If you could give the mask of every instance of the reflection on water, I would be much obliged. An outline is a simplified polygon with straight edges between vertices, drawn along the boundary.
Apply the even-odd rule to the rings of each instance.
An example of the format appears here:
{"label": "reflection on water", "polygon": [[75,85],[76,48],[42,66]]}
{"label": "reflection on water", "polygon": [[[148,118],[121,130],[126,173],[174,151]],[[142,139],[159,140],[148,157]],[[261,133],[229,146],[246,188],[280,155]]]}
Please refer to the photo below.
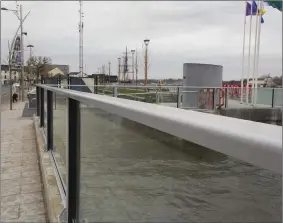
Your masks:
{"label": "reflection on water", "polygon": [[94,108],[82,108],[82,124],[81,179],[80,208],[81,220],[85,219],[89,222],[115,222],[119,221],[128,222],[281,222],[281,176],[272,173],[247,164],[213,151],[193,144],[145,126]]}

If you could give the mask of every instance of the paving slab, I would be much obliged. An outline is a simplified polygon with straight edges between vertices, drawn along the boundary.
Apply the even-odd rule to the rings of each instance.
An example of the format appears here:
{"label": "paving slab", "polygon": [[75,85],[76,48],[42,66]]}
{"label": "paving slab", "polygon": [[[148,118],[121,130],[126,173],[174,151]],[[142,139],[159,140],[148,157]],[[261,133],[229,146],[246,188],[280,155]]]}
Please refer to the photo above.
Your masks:
{"label": "paving slab", "polygon": [[33,120],[30,118],[23,118],[22,113],[26,102],[20,102],[13,104],[13,110],[9,110],[9,107],[5,106],[1,106],[1,222],[31,222],[46,223],[46,215],[42,190],[42,186],[36,148],[34,128],[33,127]]}

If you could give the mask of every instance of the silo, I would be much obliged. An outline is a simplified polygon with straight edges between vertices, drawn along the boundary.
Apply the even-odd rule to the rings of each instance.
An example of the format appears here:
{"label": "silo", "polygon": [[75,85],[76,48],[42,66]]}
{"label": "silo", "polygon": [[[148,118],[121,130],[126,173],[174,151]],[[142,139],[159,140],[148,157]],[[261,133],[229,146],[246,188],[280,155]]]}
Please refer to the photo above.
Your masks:
{"label": "silo", "polygon": [[182,96],[182,107],[185,108],[198,108],[198,102],[199,98],[198,97],[200,92],[200,88],[209,87],[216,87],[218,88],[222,86],[222,79],[223,67],[219,65],[208,64],[190,63],[184,63],[183,66],[183,87],[186,86],[190,86],[190,88],[183,88],[182,91],[183,91]]}

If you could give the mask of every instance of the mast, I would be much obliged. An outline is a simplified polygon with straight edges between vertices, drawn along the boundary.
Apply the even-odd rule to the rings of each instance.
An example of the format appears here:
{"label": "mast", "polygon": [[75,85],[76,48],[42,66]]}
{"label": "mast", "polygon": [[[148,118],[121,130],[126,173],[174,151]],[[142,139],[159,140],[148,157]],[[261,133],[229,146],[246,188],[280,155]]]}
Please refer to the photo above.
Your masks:
{"label": "mast", "polygon": [[83,75],[84,70],[83,72],[84,67],[83,62],[83,19],[84,15],[82,5],[82,1],[79,1],[80,6],[79,15],[80,13],[79,30],[79,70],[80,76],[84,76]]}

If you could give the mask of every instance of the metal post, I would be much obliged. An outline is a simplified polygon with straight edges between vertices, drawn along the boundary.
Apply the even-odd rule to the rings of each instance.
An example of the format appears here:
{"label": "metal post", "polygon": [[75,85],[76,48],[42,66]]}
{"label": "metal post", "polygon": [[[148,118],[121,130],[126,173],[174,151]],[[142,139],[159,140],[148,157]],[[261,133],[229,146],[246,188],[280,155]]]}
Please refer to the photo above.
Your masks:
{"label": "metal post", "polygon": [[23,27],[22,10],[22,5],[20,5],[20,15],[21,31],[21,84],[22,90],[21,88],[22,93],[21,91],[22,97],[22,101],[24,101],[24,48],[23,43],[24,45],[23,36]]}
{"label": "metal post", "polygon": [[47,150],[53,150],[53,92],[51,91],[47,91]]}
{"label": "metal post", "polygon": [[44,127],[44,89],[42,88],[40,88],[40,127]]}
{"label": "metal post", "polygon": [[145,86],[147,86],[148,78],[148,45],[146,45],[145,54],[145,84],[144,82]]}
{"label": "metal post", "polygon": [[70,75],[68,73],[67,78],[67,86],[68,84],[67,89],[70,89]]}
{"label": "metal post", "polygon": [[273,87],[272,92],[272,108],[274,108],[274,97],[275,89]]}
{"label": "metal post", "polygon": [[179,86],[178,88],[177,86],[177,108],[181,108],[181,103],[182,91]]}
{"label": "metal post", "polygon": [[229,107],[228,106],[228,88],[225,88],[225,108]]}
{"label": "metal post", "polygon": [[9,88],[10,96],[10,110],[12,110],[12,102],[13,104],[12,97],[12,93],[13,95],[12,88],[12,83],[13,85],[12,80],[12,75],[11,66],[10,57],[9,60],[9,79],[10,79],[9,83],[10,87],[9,85],[10,89]]}
{"label": "metal post", "polygon": [[79,202],[80,180],[80,127],[81,123],[80,104],[78,101],[69,98],[68,101],[68,140],[67,138],[68,146],[68,169],[67,177],[68,175],[67,184],[67,201],[68,219],[68,223],[78,222],[79,216]]}
{"label": "metal post", "polygon": [[96,94],[98,94],[98,85],[97,87],[98,83],[98,76],[96,76],[95,79],[96,90]]}
{"label": "metal post", "polygon": [[114,97],[117,97],[118,95],[118,90],[116,85],[114,88]]}
{"label": "metal post", "polygon": [[40,116],[40,102],[39,104],[40,98],[40,88],[38,87],[36,87],[36,99],[37,107],[36,105],[37,111],[37,116]]}
{"label": "metal post", "polygon": [[111,62],[110,61],[108,62],[109,66],[109,73],[108,78],[109,76],[108,82],[110,85],[110,81],[111,69]]}
{"label": "metal post", "polygon": [[212,95],[212,110],[216,109],[215,108],[215,88],[213,88]]}

